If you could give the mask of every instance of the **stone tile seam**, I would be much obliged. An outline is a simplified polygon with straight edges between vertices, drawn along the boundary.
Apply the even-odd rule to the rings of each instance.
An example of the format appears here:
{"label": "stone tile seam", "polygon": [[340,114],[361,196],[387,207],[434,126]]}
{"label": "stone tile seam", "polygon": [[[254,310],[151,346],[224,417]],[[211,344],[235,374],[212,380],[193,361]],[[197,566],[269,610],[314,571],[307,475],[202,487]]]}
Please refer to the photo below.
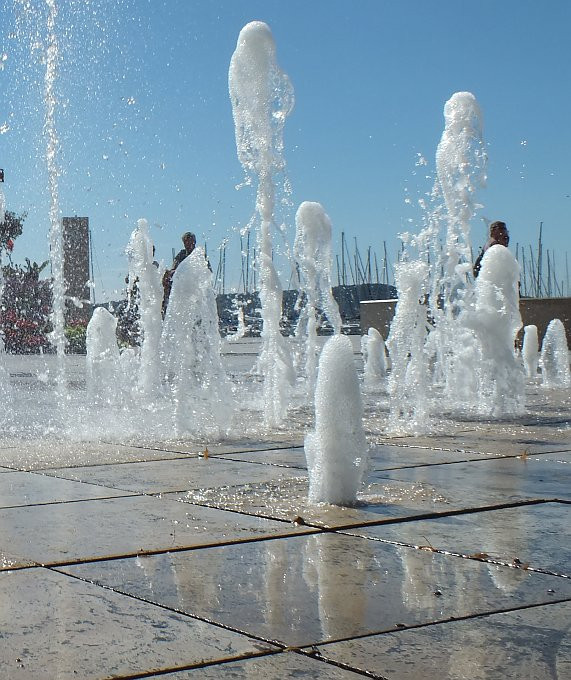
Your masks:
{"label": "stone tile seam", "polygon": [[534,608],[554,606],[560,604],[571,603],[571,598],[560,598],[553,601],[523,605],[510,608],[504,608],[469,614],[421,623],[399,626],[372,633],[365,633],[344,637],[334,639],[312,645],[317,648],[338,643],[354,641],[380,635],[392,634],[407,631],[459,622],[515,612],[534,609]]}
{"label": "stone tile seam", "polygon": [[126,675],[114,675],[102,680],[144,680],[148,678],[163,677],[167,680],[170,675],[188,670],[194,670],[229,664],[235,662],[275,655],[281,653],[281,650],[268,650],[267,652],[263,652],[248,654],[241,654],[234,657],[221,658],[211,661],[203,661],[192,664],[184,664],[180,666],[172,666],[169,668]]}
{"label": "stone tile seam", "polygon": [[307,521],[306,526],[311,527],[319,527],[325,532],[332,531],[346,531],[351,529],[366,528],[419,521],[429,519],[436,519],[442,517],[446,517],[505,509],[515,508],[530,505],[537,505],[549,503],[558,503],[569,504],[571,501],[560,500],[556,498],[540,499],[525,499],[511,503],[506,503],[488,506],[480,506],[473,508],[466,508],[455,510],[447,510],[439,512],[422,513],[422,514],[403,517],[390,517],[383,519],[354,523],[332,527],[320,527]]}
{"label": "stone tile seam", "polygon": [[[226,541],[196,545],[178,546],[118,554],[113,554],[102,556],[95,556],[73,560],[57,561],[42,563],[35,562],[30,565],[22,565],[16,568],[20,570],[39,567],[50,569],[109,561],[114,561],[174,553],[203,550],[243,544],[256,543],[273,540],[277,540],[322,534],[322,530],[310,528],[306,531],[259,536],[237,539],[230,539]],[[0,570],[0,574],[4,571],[15,570],[16,566],[5,570]]]}
{"label": "stone tile seam", "polygon": [[337,532],[345,535],[370,540],[390,545],[414,549],[416,550],[480,562],[504,567],[566,579],[571,578],[571,575],[548,570],[548,569],[507,562],[491,556],[487,557],[478,557],[474,555],[462,553],[442,548],[434,548],[431,544],[423,545],[419,545],[403,542],[396,540],[384,539],[379,537],[358,535],[349,533]]}

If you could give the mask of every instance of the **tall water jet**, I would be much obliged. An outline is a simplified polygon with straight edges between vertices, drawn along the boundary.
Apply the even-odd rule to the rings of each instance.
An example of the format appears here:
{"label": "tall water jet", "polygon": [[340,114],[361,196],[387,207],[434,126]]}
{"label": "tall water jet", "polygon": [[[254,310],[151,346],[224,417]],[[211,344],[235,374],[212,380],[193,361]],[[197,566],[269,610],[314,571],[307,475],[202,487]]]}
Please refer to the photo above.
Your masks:
{"label": "tall water jet", "polygon": [[0,183],[0,224],[4,222],[5,216],[6,204],[5,197],[2,185],[2,183]]}
{"label": "tall water jet", "polygon": [[536,325],[528,325],[524,327],[524,333],[522,349],[522,356],[526,372],[527,378],[535,378],[537,375],[539,359],[539,351],[538,330]]}
{"label": "tall water jet", "polygon": [[171,383],[175,433],[179,436],[191,435],[199,437],[220,438],[230,429],[233,409],[232,389],[221,361],[221,349],[215,293],[212,284],[212,276],[203,248],[198,247],[178,266],[173,277],[172,289],[164,321],[161,343],[161,352],[167,379]]}
{"label": "tall water jet", "polygon": [[364,360],[364,385],[367,390],[377,390],[384,386],[387,372],[387,364],[386,349],[384,339],[377,329],[370,327],[366,335],[362,336],[361,343],[361,347]]}
{"label": "tall water jet", "polygon": [[131,291],[135,289],[139,295],[137,300],[142,338],[137,393],[147,405],[152,405],[159,396],[161,384],[160,364],[157,359],[162,328],[162,322],[161,311],[163,290],[158,269],[153,262],[153,245],[148,232],[147,220],[139,219],[136,228],[133,232],[126,250],[129,261],[129,283]]}
{"label": "tall water jet", "polygon": [[341,318],[338,306],[332,294],[331,271],[332,266],[331,221],[321,205],[316,202],[302,202],[296,214],[296,234],[294,244],[294,253],[301,275],[300,295],[305,297],[305,303],[300,315],[299,330],[305,325],[305,373],[308,397],[312,398],[315,387],[317,364],[317,320],[318,310],[322,310],[333,328],[335,334],[341,333]]}
{"label": "tall water jet", "polygon": [[429,415],[428,392],[429,381],[425,347],[427,332],[427,308],[424,304],[428,274],[428,265],[422,261],[400,262],[395,269],[395,279],[399,297],[387,342],[391,364],[388,386],[390,398],[390,409],[388,427],[389,431],[413,434],[420,434],[429,430]]}
{"label": "tall water jet", "polygon": [[548,326],[542,344],[540,358],[540,364],[542,375],[542,383],[545,387],[566,388],[571,386],[571,375],[569,361],[569,351],[567,343],[565,327],[560,319],[553,319]]}
{"label": "tall water jet", "polygon": [[431,277],[429,302],[431,315],[434,321],[432,347],[437,348],[435,372],[442,377],[445,392],[443,397],[451,405],[456,405],[466,394],[459,394],[466,384],[465,376],[466,366],[461,358],[471,343],[471,336],[463,331],[456,322],[458,316],[469,302],[472,289],[470,223],[480,206],[476,201],[477,190],[485,186],[487,157],[483,140],[481,111],[474,95],[468,92],[457,92],[447,101],[444,108],[445,127],[436,152],[437,192],[444,200],[445,209],[443,217],[446,231],[445,249],[440,248],[437,235],[433,232]]}
{"label": "tall water jet", "polygon": [[445,127],[436,152],[437,176],[446,208],[446,240],[444,266],[444,276],[442,283],[445,310],[449,308],[457,296],[458,288],[466,285],[466,275],[471,272],[471,258],[470,223],[479,206],[476,202],[476,190],[485,186],[487,157],[484,147],[483,139],[481,111],[474,95],[468,92],[457,92],[447,101],[444,108]]}
{"label": "tall water jet", "polygon": [[363,408],[359,382],[354,361],[351,341],[346,336],[336,335],[328,340],[321,353],[315,395],[315,430],[305,437],[305,448],[309,477],[309,502],[320,502],[338,505],[354,505],[366,470],[368,455],[366,439],[363,424]]}
{"label": "tall water jet", "polygon": [[487,250],[483,258],[480,273],[476,281],[473,305],[462,314],[459,322],[474,333],[480,349],[478,362],[471,366],[467,366],[466,370],[475,369],[478,378],[477,411],[483,415],[496,417],[522,414],[525,406],[525,378],[522,360],[515,354],[515,338],[522,324],[519,308],[519,265],[510,251],[502,245],[495,245]]}
{"label": "tall water jet", "polygon": [[57,8],[56,0],[46,0],[48,10],[47,19],[47,26],[44,87],[45,115],[44,131],[46,139],[46,156],[50,205],[49,214],[50,228],[49,237],[52,274],[52,312],[51,317],[53,329],[49,337],[57,352],[58,362],[57,382],[59,397],[63,396],[65,377],[65,368],[64,357],[66,341],[65,334],[65,286],[63,270],[63,239],[59,205],[59,176],[60,172],[57,162],[57,155],[59,143],[56,125],[56,117],[57,99],[55,87],[59,57],[59,51],[56,30]]}
{"label": "tall water jet", "polygon": [[[6,366],[5,355],[4,330],[0,328],[0,397],[5,409],[11,396],[10,383],[10,377],[9,372]],[[2,250],[0,246],[0,305],[4,298],[4,292],[5,284],[3,270]],[[0,224],[4,223],[6,203],[2,185],[0,182]]]}
{"label": "tall water jet", "polygon": [[258,233],[258,265],[263,326],[261,351],[258,366],[264,381],[263,399],[264,419],[267,426],[277,426],[283,421],[288,407],[290,390],[295,378],[291,356],[280,330],[282,303],[282,290],[277,272],[272,261],[272,248],[271,227],[273,222],[275,197],[274,175],[284,169],[283,148],[283,126],[294,104],[293,88],[287,75],[281,71],[276,62],[275,45],[269,26],[262,22],[250,22],[239,33],[236,49],[232,56],[229,71],[229,90],[233,112],[238,157],[249,181],[253,175],[258,178],[256,208],[260,221]]}

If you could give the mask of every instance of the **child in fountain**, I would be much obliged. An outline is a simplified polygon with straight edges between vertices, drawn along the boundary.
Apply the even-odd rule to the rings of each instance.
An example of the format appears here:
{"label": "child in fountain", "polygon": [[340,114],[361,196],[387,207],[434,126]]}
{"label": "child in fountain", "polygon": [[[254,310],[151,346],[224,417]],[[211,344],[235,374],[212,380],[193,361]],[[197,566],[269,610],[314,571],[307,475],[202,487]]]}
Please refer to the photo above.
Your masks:
{"label": "child in fountain", "polygon": [[509,235],[507,227],[505,223],[501,221],[495,221],[490,224],[490,235],[488,240],[479,254],[473,267],[474,278],[477,278],[481,268],[481,261],[486,251],[492,246],[498,244],[508,247],[509,243]]}

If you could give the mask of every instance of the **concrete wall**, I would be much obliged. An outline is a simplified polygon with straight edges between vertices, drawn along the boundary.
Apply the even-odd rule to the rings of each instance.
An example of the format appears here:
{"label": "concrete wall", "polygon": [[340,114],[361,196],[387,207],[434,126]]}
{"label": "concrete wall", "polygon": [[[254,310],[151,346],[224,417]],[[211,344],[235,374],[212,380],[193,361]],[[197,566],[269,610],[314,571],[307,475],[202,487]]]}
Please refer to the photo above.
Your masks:
{"label": "concrete wall", "polygon": [[379,331],[386,341],[392,320],[396,309],[397,300],[393,299],[387,300],[362,301],[360,304],[360,317],[362,334],[366,334],[368,329],[372,327]]}
{"label": "concrete wall", "polygon": [[520,300],[520,311],[524,325],[528,325],[532,324],[537,326],[539,337],[541,342],[545,333],[547,326],[552,319],[557,318],[563,322],[566,330],[568,346],[571,348],[571,298],[567,297],[565,298],[524,298]]}
{"label": "concrete wall", "polygon": [[[571,298],[524,298],[520,300],[520,308],[523,324],[528,325],[533,324],[537,326],[541,343],[548,324],[553,318],[559,318],[563,323],[566,329],[568,344],[571,349]],[[395,310],[396,300],[376,300],[360,303],[362,333],[366,333],[370,327],[376,328],[386,340]]]}

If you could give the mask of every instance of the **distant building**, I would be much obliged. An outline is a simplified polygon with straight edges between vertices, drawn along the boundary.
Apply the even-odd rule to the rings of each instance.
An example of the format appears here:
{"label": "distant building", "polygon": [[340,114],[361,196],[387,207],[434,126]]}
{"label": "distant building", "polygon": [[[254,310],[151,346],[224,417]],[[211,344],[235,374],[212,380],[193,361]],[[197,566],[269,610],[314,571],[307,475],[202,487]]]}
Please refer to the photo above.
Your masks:
{"label": "distant building", "polygon": [[[90,300],[90,242],[89,221],[88,217],[62,217],[64,259],[63,272],[65,284],[65,294],[68,301],[66,305],[66,318],[71,319],[89,319],[91,307]],[[83,308],[77,306],[70,298],[84,304]]]}

